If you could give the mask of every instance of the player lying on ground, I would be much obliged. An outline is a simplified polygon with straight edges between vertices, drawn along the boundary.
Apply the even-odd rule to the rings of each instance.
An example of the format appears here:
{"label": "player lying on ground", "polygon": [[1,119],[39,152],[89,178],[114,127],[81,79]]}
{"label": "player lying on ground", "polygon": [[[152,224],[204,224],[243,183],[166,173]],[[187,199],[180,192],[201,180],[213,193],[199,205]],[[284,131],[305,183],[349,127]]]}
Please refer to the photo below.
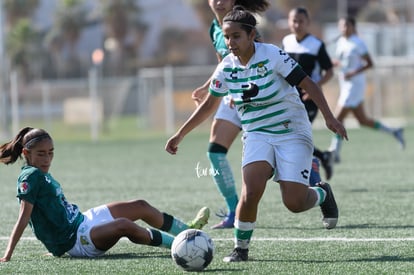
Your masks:
{"label": "player lying on ground", "polygon": [[[55,256],[61,256],[66,253],[74,257],[95,257],[103,254],[117,243],[123,237],[127,237],[132,243],[170,248],[175,235],[189,228],[201,229],[207,223],[209,216],[209,209],[205,207],[200,210],[196,218],[191,223],[187,224],[168,214],[161,212],[144,200],[135,200],[124,202],[114,202],[93,208],[81,213],[77,205],[69,203],[64,196],[61,186],[52,176],[49,171],[54,155],[54,147],[53,140],[45,130],[26,127],[21,130],[12,141],[4,144],[0,147],[0,162],[7,164],[13,163],[19,158],[24,157],[26,163],[22,168],[17,181],[17,195],[20,205],[19,217],[13,229],[4,255],[0,261],[5,262],[11,259],[13,252],[25,229],[29,223],[37,238],[43,243],[49,252]],[[154,228],[144,228],[135,223],[136,220],[142,220]]]}

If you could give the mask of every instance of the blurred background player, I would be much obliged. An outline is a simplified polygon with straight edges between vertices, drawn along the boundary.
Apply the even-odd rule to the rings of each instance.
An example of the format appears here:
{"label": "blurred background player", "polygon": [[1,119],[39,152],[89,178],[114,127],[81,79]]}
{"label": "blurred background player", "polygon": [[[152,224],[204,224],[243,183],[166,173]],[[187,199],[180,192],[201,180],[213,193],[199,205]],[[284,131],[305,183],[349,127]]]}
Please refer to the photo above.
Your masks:
{"label": "blurred background player", "polygon": [[[306,73],[311,77],[313,81],[321,87],[333,77],[333,65],[322,41],[309,32],[310,20],[308,11],[302,7],[298,7],[290,10],[288,17],[288,23],[291,33],[283,38],[282,43],[282,48],[293,58],[298,62]],[[331,179],[333,172],[333,153],[327,150],[322,152],[314,145],[314,156],[319,159],[325,171],[327,180]],[[308,94],[303,90],[297,87],[301,99],[304,104],[308,114],[309,119],[312,123],[316,117],[318,112],[318,106],[310,99]]]}
{"label": "blurred background player", "polygon": [[[338,25],[341,35],[337,42],[336,53],[337,60],[333,62],[339,67],[339,76],[340,95],[337,104],[337,119],[342,122],[349,113],[352,113],[357,120],[361,125],[387,133],[393,136],[399,143],[404,150],[405,146],[405,141],[403,137],[403,128],[392,128],[387,126],[376,120],[371,119],[365,114],[363,102],[366,85],[365,71],[373,67],[373,63],[365,43],[357,34],[355,18],[350,17],[339,19]],[[335,155],[335,162],[340,162],[340,152],[342,141],[340,137],[336,136],[332,139],[330,149]]]}
{"label": "blurred background player", "polygon": [[[227,158],[227,153],[230,147],[240,132],[242,127],[237,111],[229,106],[229,98],[224,98],[218,108],[211,127],[208,151],[207,153],[212,169],[220,173],[214,175],[214,181],[219,191],[224,198],[227,206],[227,212],[217,214],[224,219],[219,223],[211,227],[214,229],[233,228],[236,207],[238,202],[238,197],[233,174],[230,164]],[[221,26],[224,16],[236,5],[242,5],[245,9],[255,13],[265,11],[270,5],[267,0],[209,0],[208,3],[215,17],[211,24],[209,32],[212,43],[216,51],[216,53],[219,63],[229,52],[224,40]],[[203,101],[208,93],[209,79],[204,85],[194,90],[192,96],[197,106]]]}
{"label": "blurred background player", "polygon": [[[55,256],[61,256],[66,253],[74,257],[96,257],[102,255],[119,241],[123,237],[127,237],[132,243],[170,248],[175,235],[189,228],[201,229],[208,222],[209,214],[209,209],[205,207],[200,210],[197,216],[191,223],[187,224],[168,214],[161,212],[144,200],[136,200],[111,203],[92,208],[81,214],[77,205],[68,202],[59,183],[52,176],[49,171],[54,155],[54,144],[52,138],[45,130],[28,127],[21,129],[14,139],[0,147],[0,163],[11,164],[23,156],[26,163],[22,168],[17,181],[17,196],[20,206],[19,215],[11,234],[4,256],[0,258],[0,262],[6,262],[11,259],[13,252],[25,229],[29,223],[35,235],[45,246],[49,252]],[[155,228],[144,228],[135,223],[136,220],[141,220]]]}

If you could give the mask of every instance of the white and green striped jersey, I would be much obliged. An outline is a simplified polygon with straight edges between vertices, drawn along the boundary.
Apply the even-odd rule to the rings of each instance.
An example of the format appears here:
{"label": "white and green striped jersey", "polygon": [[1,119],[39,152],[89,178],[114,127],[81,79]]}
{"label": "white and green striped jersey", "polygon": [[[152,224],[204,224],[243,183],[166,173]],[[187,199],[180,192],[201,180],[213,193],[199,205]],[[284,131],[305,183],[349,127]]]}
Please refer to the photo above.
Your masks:
{"label": "white and green striped jersey", "polygon": [[299,97],[297,90],[294,86],[299,84],[306,75],[306,74],[294,59],[281,49],[275,45],[262,43],[255,43],[255,52],[246,66],[241,65],[237,57],[231,53],[225,57],[217,67],[213,75],[209,90],[212,95],[220,97],[230,94],[241,117],[242,127],[245,132],[259,132],[279,135],[294,132],[305,132],[308,136],[311,132],[311,126],[307,116],[305,108]]}

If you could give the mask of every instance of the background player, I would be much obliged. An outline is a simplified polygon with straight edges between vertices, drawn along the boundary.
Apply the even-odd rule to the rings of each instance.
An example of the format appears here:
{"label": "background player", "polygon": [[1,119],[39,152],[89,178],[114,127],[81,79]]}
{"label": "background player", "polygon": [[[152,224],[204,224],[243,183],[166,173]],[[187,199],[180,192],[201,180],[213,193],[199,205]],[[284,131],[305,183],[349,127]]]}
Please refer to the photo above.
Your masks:
{"label": "background player", "polygon": [[[282,43],[282,48],[293,58],[298,62],[306,73],[311,77],[313,81],[321,87],[333,77],[333,65],[322,41],[310,33],[309,34],[310,18],[308,12],[304,7],[298,7],[290,10],[288,17],[288,23],[291,33],[283,38]],[[313,154],[319,159],[326,173],[326,177],[328,180],[332,177],[333,171],[333,153],[327,150],[323,152],[315,146]],[[312,123],[316,117],[318,112],[318,106],[310,99],[308,94],[303,90],[298,88],[302,102],[303,102],[307,111],[309,119]]]}
{"label": "background player", "polygon": [[[403,128],[392,128],[387,126],[376,120],[371,119],[366,115],[363,104],[366,85],[365,71],[373,67],[373,63],[366,45],[362,39],[357,35],[355,18],[347,17],[339,20],[338,25],[341,36],[337,42],[336,54],[337,60],[335,62],[339,69],[339,78],[340,94],[337,105],[337,119],[342,122],[348,114],[352,113],[361,125],[374,129],[382,131],[391,135],[398,141],[403,149],[405,148],[405,141],[403,137]],[[340,152],[342,141],[340,137],[336,136],[332,139],[330,150],[335,153],[335,162],[340,162]]]}

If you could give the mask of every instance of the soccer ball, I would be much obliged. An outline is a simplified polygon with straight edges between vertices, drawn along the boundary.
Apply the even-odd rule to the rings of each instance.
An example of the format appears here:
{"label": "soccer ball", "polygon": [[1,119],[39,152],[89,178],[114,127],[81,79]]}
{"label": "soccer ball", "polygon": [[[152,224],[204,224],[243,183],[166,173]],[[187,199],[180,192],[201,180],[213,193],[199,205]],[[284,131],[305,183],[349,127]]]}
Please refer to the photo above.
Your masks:
{"label": "soccer ball", "polygon": [[171,255],[176,264],[186,271],[201,271],[207,267],[211,262],[213,258],[214,249],[214,245],[212,240],[208,234],[203,231],[196,229],[187,229],[176,236],[172,244],[171,251]]}

